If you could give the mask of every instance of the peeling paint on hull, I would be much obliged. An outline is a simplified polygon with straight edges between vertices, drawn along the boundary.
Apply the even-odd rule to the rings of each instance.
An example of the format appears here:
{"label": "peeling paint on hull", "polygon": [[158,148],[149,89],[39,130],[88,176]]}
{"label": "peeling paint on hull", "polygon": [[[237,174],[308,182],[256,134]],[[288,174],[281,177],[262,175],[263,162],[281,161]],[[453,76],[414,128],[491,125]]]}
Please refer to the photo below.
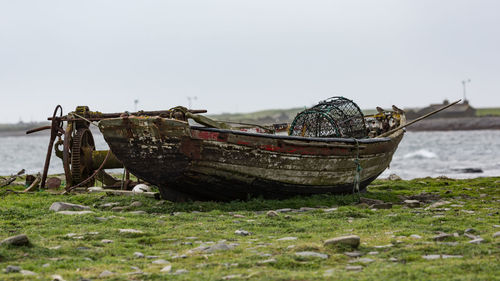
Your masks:
{"label": "peeling paint on hull", "polygon": [[222,200],[245,199],[257,196],[268,198],[284,198],[300,194],[337,193],[345,193],[352,192],[356,166],[355,161],[358,148],[360,162],[362,167],[360,188],[363,189],[389,166],[392,157],[404,133],[402,129],[387,138],[358,140],[358,146],[354,139],[320,139],[248,133],[238,131],[189,126],[186,122],[165,118],[130,117],[124,118],[105,119],[99,122],[99,126],[114,155],[136,176],[159,187],[163,197],[173,200],[181,200],[189,198],[197,200]]}

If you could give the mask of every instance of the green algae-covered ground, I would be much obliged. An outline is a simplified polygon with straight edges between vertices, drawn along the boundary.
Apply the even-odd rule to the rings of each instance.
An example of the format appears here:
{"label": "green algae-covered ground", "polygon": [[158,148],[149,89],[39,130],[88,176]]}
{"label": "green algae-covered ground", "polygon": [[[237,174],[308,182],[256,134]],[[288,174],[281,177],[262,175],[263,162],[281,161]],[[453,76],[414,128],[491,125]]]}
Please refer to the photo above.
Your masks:
{"label": "green algae-covered ground", "polygon": [[[468,180],[436,179],[425,178],[408,181],[376,180],[362,196],[362,203],[355,195],[341,196],[328,195],[296,198],[280,201],[255,199],[247,202],[218,203],[210,202],[175,203],[140,197],[110,196],[103,194],[53,195],[47,192],[37,192],[33,194],[15,194],[6,190],[23,190],[23,185],[0,188],[0,240],[19,234],[26,234],[32,242],[30,246],[0,245],[0,280],[52,280],[56,274],[67,280],[340,280],[500,280],[500,236],[494,236],[500,229],[500,178],[480,178]],[[90,206],[92,213],[80,215],[65,215],[48,210],[53,202],[69,202]],[[323,246],[326,239],[351,234],[357,235],[362,239],[359,248]],[[377,209],[370,205],[378,202],[368,199],[376,199],[394,203],[391,209]],[[3,272],[10,265],[20,267],[37,275]],[[111,201],[128,208],[119,212],[100,206]],[[401,203],[406,199],[416,199],[423,203],[421,207],[410,208]],[[298,256],[299,252],[311,252],[324,255],[317,257]],[[441,233],[451,234],[438,242],[434,238]],[[278,210],[278,216],[268,216],[269,210]],[[238,229],[248,232],[247,236],[235,234]],[[119,231],[133,228],[137,233]]]}

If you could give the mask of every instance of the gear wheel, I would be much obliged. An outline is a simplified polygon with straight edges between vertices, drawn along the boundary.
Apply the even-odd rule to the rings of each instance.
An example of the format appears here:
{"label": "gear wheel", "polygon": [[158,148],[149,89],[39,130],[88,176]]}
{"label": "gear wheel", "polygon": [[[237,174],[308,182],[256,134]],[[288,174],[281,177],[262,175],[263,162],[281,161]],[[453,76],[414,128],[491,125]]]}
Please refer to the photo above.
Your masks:
{"label": "gear wheel", "polygon": [[[94,140],[91,131],[87,128],[81,128],[76,131],[73,137],[71,143],[71,154],[70,158],[71,168],[71,177],[72,185],[77,184],[86,179],[92,174],[92,163],[88,159],[84,159],[85,154],[91,152],[96,149],[95,148]],[[87,185],[92,185],[95,183],[91,180]]]}

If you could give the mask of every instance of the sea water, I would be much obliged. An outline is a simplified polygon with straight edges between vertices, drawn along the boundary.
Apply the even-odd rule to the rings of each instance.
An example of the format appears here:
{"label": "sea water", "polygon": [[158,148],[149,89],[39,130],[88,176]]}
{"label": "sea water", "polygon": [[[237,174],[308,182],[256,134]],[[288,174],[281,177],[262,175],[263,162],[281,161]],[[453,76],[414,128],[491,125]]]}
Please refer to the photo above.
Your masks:
{"label": "sea water", "polygon": [[[446,176],[452,178],[465,178],[495,176],[500,176],[500,130],[484,130],[480,131],[417,132],[406,132],[394,156],[390,166],[381,176],[382,178],[395,174],[405,179],[428,177]],[[47,134],[35,135],[25,136],[0,136],[0,175],[10,175],[24,168],[28,174],[34,174],[43,170],[49,138]],[[62,161],[53,154],[51,161],[49,173],[54,174],[63,173]],[[94,135],[97,150],[109,149],[102,136],[97,131]],[[474,168],[477,173],[470,173]]]}

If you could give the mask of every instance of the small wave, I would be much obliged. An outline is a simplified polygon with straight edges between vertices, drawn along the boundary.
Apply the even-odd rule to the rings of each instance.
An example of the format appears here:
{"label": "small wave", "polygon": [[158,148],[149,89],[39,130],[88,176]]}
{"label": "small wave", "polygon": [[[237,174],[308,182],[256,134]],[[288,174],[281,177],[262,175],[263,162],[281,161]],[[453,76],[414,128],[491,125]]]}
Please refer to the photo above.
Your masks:
{"label": "small wave", "polygon": [[437,158],[437,155],[434,153],[425,149],[421,149],[404,155],[403,158],[411,158],[426,159]]}

